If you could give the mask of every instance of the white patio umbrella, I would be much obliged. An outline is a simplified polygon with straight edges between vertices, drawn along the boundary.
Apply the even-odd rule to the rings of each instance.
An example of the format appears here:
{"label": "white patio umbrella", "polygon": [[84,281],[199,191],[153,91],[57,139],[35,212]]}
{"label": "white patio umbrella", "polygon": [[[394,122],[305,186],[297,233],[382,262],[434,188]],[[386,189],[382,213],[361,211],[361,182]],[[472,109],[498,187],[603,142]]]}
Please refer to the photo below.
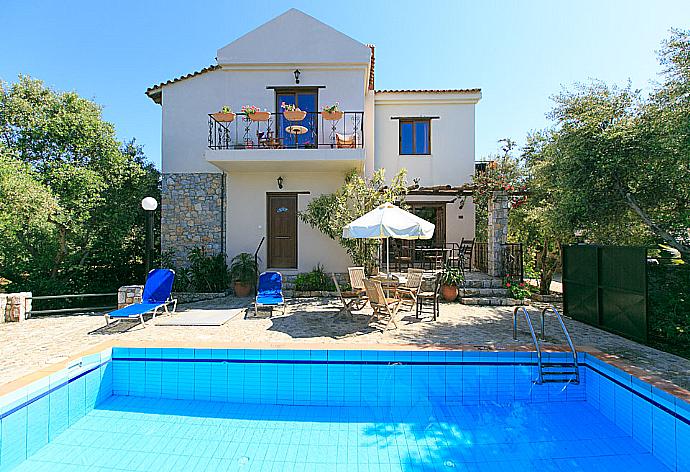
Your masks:
{"label": "white patio umbrella", "polygon": [[389,238],[406,239],[429,239],[433,237],[435,225],[390,203],[386,203],[381,205],[350,223],[343,228],[343,238],[373,239],[386,239],[387,249],[387,273],[390,278],[389,243]]}

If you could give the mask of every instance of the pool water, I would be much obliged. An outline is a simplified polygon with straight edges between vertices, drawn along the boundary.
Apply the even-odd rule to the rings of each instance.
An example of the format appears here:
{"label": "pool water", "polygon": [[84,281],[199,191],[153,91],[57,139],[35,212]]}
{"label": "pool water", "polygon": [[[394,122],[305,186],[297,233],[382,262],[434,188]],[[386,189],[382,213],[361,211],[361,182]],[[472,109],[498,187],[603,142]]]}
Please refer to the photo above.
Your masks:
{"label": "pool water", "polygon": [[[663,471],[690,471],[690,404],[587,353],[579,353],[579,382],[534,384],[538,371],[535,353],[425,350],[305,350],[150,348],[116,347],[72,361],[66,368],[0,397],[0,471],[258,471],[448,472],[453,471]],[[547,353],[546,360],[557,365],[569,359],[567,353]]]}
{"label": "pool water", "polygon": [[408,407],[314,406],[270,405],[164,399],[126,396],[111,396],[55,438],[16,469],[22,471],[165,471],[370,471],[567,471],[618,470],[650,472],[668,470],[638,443],[586,402],[485,404],[479,405],[420,405]]}

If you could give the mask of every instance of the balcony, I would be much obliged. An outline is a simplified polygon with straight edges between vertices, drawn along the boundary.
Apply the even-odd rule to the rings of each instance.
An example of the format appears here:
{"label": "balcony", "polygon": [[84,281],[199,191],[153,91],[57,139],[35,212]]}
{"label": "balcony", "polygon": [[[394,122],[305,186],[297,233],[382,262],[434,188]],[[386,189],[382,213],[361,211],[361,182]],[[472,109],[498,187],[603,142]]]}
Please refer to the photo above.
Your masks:
{"label": "balcony", "polygon": [[343,149],[364,148],[364,112],[358,112],[342,112],[342,117],[337,120],[327,120],[321,112],[306,112],[306,117],[300,121],[288,121],[282,113],[270,113],[267,121],[254,121],[244,115],[237,114],[233,122],[218,121],[209,113],[209,124],[208,147],[213,150],[295,149]]}
{"label": "balcony", "polygon": [[344,112],[339,120],[327,120],[321,112],[308,112],[302,121],[288,121],[282,113],[270,113],[267,121],[254,121],[243,115],[238,114],[232,122],[219,121],[209,114],[208,150],[204,153],[206,160],[222,170],[240,172],[275,171],[346,171],[352,169],[363,170],[365,161],[364,142],[364,112]]}

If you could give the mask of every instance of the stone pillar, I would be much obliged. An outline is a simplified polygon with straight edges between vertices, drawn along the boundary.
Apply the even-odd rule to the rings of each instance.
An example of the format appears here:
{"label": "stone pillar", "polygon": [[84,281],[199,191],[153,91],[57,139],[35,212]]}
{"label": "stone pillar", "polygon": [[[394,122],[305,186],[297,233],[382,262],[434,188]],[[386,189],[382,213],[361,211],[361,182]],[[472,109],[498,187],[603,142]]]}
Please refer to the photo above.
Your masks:
{"label": "stone pillar", "polygon": [[129,305],[136,303],[140,303],[142,300],[144,285],[129,285],[127,286],[123,286],[118,289],[118,309],[122,308]]}
{"label": "stone pillar", "polygon": [[0,322],[23,321],[30,317],[29,313],[32,308],[32,292],[19,292],[21,293],[0,294]]}
{"label": "stone pillar", "polygon": [[488,275],[500,277],[505,275],[503,256],[503,245],[507,242],[508,226],[509,198],[507,193],[502,191],[494,191],[488,203],[488,242],[487,246],[488,258]]}
{"label": "stone pillar", "polygon": [[187,255],[193,248],[203,248],[210,254],[219,254],[223,249],[224,217],[225,216],[223,173],[168,173],[162,175],[161,216],[161,248],[163,253],[172,252],[172,262],[178,267],[188,267]]}
{"label": "stone pillar", "polygon": [[0,294],[0,324],[4,323],[6,320],[6,315],[8,298],[7,294],[1,293]]}

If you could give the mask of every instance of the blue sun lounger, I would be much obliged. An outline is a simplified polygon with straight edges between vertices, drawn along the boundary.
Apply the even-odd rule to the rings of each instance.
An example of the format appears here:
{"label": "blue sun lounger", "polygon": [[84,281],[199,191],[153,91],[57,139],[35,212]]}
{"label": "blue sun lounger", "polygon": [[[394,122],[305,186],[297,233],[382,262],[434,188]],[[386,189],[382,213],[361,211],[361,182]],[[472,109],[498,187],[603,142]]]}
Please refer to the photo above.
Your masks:
{"label": "blue sun lounger", "polygon": [[145,326],[143,315],[149,313],[153,313],[152,320],[158,314],[158,310],[162,308],[168,313],[168,305],[173,304],[172,312],[176,311],[177,299],[172,299],[171,295],[175,274],[174,270],[168,269],[154,269],[149,272],[144,289],[142,297],[142,302],[133,304],[105,314],[106,324],[109,325],[111,319],[124,319],[139,318],[143,326]]}
{"label": "blue sun lounger", "polygon": [[283,315],[285,312],[285,301],[282,289],[282,274],[278,272],[268,271],[260,274],[255,301],[255,316],[258,316],[258,307],[273,307],[282,305],[283,309]]}

